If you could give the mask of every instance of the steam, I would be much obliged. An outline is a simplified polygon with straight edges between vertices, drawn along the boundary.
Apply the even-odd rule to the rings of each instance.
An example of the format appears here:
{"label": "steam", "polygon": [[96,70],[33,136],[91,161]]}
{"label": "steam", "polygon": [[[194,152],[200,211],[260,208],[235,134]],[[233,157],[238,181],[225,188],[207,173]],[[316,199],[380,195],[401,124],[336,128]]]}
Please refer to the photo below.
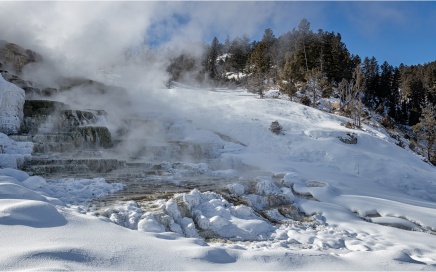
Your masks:
{"label": "steam", "polygon": [[[97,70],[120,63],[124,59],[126,51],[141,48],[145,42],[161,39],[159,46],[170,47],[183,47],[188,50],[192,41],[202,42],[211,39],[210,32],[218,35],[224,33],[234,36],[245,34],[250,35],[259,29],[260,25],[271,15],[273,3],[241,2],[230,3],[226,2],[111,2],[4,2],[0,3],[0,22],[2,26],[2,39],[13,42],[41,53],[47,62],[52,64],[58,73],[79,76],[90,76]],[[193,51],[193,53],[199,53],[196,47]],[[241,17],[242,10],[245,15]],[[265,7],[259,8],[260,4]]]}
{"label": "steam", "polygon": [[[164,88],[169,76],[166,71],[171,56],[168,52],[187,52],[195,57],[203,54],[201,42],[211,40],[211,35],[228,34],[232,36],[255,33],[272,14],[275,4],[270,2],[88,2],[0,2],[0,23],[3,27],[0,39],[8,41],[40,53],[43,57],[43,62],[29,64],[22,72],[22,77],[47,87],[60,88],[66,84],[63,78],[90,79],[121,88],[111,88],[102,95],[99,85],[78,85],[65,92],[60,92],[54,99],[71,105],[76,109],[101,109],[108,112],[108,127],[114,135],[124,130],[124,138],[133,140],[143,137],[151,144],[155,142],[162,144],[163,125],[125,121],[139,119],[156,111],[177,115],[180,111],[174,109],[182,105],[168,104],[159,91]],[[126,146],[125,150],[134,150],[136,147]]]}

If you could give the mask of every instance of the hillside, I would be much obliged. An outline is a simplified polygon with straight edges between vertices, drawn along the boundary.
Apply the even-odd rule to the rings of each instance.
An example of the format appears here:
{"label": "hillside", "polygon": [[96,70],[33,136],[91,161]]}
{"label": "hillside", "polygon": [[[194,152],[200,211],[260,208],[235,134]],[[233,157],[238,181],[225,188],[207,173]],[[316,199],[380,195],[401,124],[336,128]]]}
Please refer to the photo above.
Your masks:
{"label": "hillside", "polygon": [[[84,270],[105,269],[128,270],[219,270],[223,269],[240,270],[353,270],[434,270],[436,263],[435,215],[436,207],[436,169],[409,150],[399,147],[382,127],[363,125],[361,129],[349,129],[344,126],[348,119],[286,100],[270,98],[261,99],[244,90],[185,88],[150,90],[145,98],[137,96],[130,107],[143,110],[138,115],[157,124],[159,129],[152,131],[137,130],[147,145],[159,140],[187,142],[212,147],[214,156],[176,161],[169,157],[162,159],[159,165],[166,171],[159,179],[142,181],[158,187],[166,181],[182,187],[189,183],[200,186],[209,181],[211,190],[183,191],[162,199],[132,202],[124,198],[108,207],[98,201],[89,202],[93,197],[113,193],[130,184],[128,179],[109,184],[102,179],[87,179],[79,178],[48,180],[38,177],[28,177],[24,172],[1,169],[0,232],[9,234],[0,237],[5,254],[0,257],[0,269],[63,269]],[[278,121],[283,128],[281,135],[273,134],[269,129],[272,121]],[[358,141],[354,144],[347,144],[345,138],[352,142],[353,137]],[[106,121],[111,122],[110,112]]]}

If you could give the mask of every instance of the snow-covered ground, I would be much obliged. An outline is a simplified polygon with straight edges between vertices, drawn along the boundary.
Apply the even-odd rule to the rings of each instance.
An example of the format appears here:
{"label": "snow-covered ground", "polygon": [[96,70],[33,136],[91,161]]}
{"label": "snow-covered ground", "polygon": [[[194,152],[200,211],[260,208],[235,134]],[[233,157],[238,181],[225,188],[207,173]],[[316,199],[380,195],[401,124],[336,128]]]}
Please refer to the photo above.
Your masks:
{"label": "snow-covered ground", "polygon": [[[126,202],[100,213],[90,212],[80,203],[122,189],[122,184],[108,184],[102,179],[75,180],[71,178],[48,183],[42,177],[31,177],[20,171],[0,168],[0,241],[2,248],[0,259],[0,270],[19,269],[49,270],[53,269],[86,270],[302,270],[436,270],[436,169],[422,161],[421,157],[396,145],[383,129],[364,125],[362,129],[348,129],[343,125],[347,119],[281,99],[259,99],[254,95],[238,90],[223,90],[178,88],[164,89],[149,93],[145,102],[135,98],[137,105],[146,104],[148,116],[163,116],[174,121],[171,130],[182,141],[214,144],[224,147],[218,151],[221,168],[217,169],[204,163],[190,164],[190,168],[205,174],[221,176],[234,180],[226,186],[228,195],[195,190],[174,195],[171,199],[154,201],[152,210],[141,208],[134,202]],[[274,120],[283,126],[283,134],[275,135],[268,129]],[[244,177],[244,164],[256,169],[257,176]],[[338,138],[350,138],[350,134],[357,138],[357,144],[346,144]]]}

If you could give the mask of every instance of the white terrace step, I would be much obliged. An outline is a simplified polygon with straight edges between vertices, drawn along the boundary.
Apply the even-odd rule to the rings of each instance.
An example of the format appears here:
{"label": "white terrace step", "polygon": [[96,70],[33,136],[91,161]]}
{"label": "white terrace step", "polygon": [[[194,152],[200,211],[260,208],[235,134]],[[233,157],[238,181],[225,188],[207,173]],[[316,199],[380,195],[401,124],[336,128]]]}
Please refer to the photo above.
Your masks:
{"label": "white terrace step", "polygon": [[43,175],[48,175],[54,173],[66,172],[73,173],[79,173],[85,171],[100,173],[104,173],[109,172],[115,169],[125,167],[125,162],[114,159],[74,159],[58,158],[60,159],[52,158],[38,158],[36,157],[26,162],[24,166],[23,165],[23,170],[30,172],[34,174]]}

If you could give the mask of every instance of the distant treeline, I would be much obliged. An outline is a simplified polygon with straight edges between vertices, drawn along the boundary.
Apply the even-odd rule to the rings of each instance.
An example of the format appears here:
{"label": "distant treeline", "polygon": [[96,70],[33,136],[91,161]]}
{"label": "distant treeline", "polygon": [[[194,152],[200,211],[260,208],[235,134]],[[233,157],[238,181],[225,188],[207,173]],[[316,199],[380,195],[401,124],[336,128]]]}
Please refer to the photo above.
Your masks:
{"label": "distant treeline", "polygon": [[237,37],[232,40],[228,38],[222,43],[215,37],[210,45],[204,44],[204,53],[200,58],[186,52],[173,57],[167,71],[171,74],[171,81],[182,81],[194,78],[197,82],[211,84],[215,86],[239,86],[246,87],[262,95],[267,88],[276,87],[291,97],[296,93],[297,87],[307,83],[316,75],[316,80],[321,81],[322,95],[328,97],[340,84],[344,79],[348,82],[355,81],[356,66],[363,75],[360,91],[361,100],[366,107],[388,116],[396,123],[412,126],[418,123],[423,109],[428,106],[436,104],[436,62],[432,62],[422,65],[407,66],[402,64],[397,68],[386,62],[379,64],[375,57],[366,57],[362,60],[358,55],[351,54],[343,42],[339,33],[328,32],[321,29],[315,32],[310,27],[310,23],[304,18],[297,27],[276,38],[271,29],[266,29],[261,41],[251,41],[247,36]]}

